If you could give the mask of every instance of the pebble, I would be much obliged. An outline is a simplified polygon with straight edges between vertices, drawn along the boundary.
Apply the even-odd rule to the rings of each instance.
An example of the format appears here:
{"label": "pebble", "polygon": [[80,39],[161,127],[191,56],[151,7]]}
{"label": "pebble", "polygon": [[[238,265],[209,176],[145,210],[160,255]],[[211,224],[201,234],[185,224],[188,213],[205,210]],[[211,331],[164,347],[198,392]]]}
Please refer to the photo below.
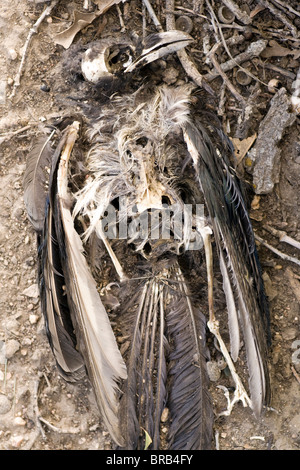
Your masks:
{"label": "pebble", "polygon": [[14,418],[14,425],[19,426],[25,426],[26,422],[22,417],[18,416]]}
{"label": "pebble", "polygon": [[168,408],[164,408],[161,416],[161,420],[162,422],[166,422],[168,419],[169,414],[169,410]]}
{"label": "pebble", "polygon": [[15,49],[12,48],[8,50],[8,55],[11,60],[16,60],[18,55]]}
{"label": "pebble", "polygon": [[20,348],[20,344],[17,340],[13,339],[9,340],[8,340],[5,345],[5,355],[7,359],[9,359],[14,356],[14,355]]}
{"label": "pebble", "polygon": [[24,295],[28,297],[37,298],[39,295],[39,289],[38,284],[32,284],[32,285],[25,289],[22,293]]}
{"label": "pebble", "polygon": [[11,318],[7,320],[5,326],[8,331],[15,332],[13,331],[17,332],[19,327],[19,323],[16,319],[12,318]]}
{"label": "pebble", "polygon": [[276,450],[293,450],[290,442],[287,437],[282,436],[284,437],[280,437],[275,441],[274,445]]}
{"label": "pebble", "polygon": [[11,258],[11,263],[15,265],[17,264],[17,258],[13,255]]}
{"label": "pebble", "polygon": [[289,424],[289,428],[290,427],[292,432],[298,432],[300,428],[300,414],[296,414],[291,420]]}
{"label": "pebble", "polygon": [[11,403],[10,401],[5,395],[1,394],[0,397],[0,415],[5,414],[9,411],[11,407]]}
{"label": "pebble", "polygon": [[15,435],[17,436],[12,436],[10,442],[12,447],[15,448],[19,448],[21,445],[24,439],[24,436],[22,435]]}
{"label": "pebble", "polygon": [[292,327],[285,329],[282,333],[282,337],[283,339],[288,341],[289,340],[295,339],[298,334],[298,332],[297,328]]}
{"label": "pebble", "polygon": [[32,315],[29,315],[29,320],[30,324],[34,325],[35,324],[38,322],[39,316],[34,314],[30,314]]}
{"label": "pebble", "polygon": [[208,375],[210,380],[214,382],[219,380],[221,375],[221,372],[219,368],[217,363],[213,361],[208,361],[207,364],[207,369]]}
{"label": "pebble", "polygon": [[169,67],[164,73],[163,80],[166,84],[170,85],[176,82],[179,73],[178,70],[172,67]]}

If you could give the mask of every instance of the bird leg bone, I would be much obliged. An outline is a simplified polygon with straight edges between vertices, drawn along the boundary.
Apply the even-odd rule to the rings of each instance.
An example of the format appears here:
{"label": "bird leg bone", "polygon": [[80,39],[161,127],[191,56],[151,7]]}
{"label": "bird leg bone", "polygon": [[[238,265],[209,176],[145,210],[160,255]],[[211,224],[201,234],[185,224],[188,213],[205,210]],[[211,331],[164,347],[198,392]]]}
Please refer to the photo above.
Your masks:
{"label": "bird leg bone", "polygon": [[228,405],[227,410],[219,414],[221,415],[230,415],[234,405],[237,401],[242,401],[244,407],[248,406],[252,407],[251,399],[249,397],[237,373],[231,357],[221,336],[219,330],[219,322],[216,318],[214,313],[213,296],[213,260],[211,238],[212,230],[206,225],[198,228],[203,240],[205,252],[206,264],[207,271],[208,291],[209,320],[207,324],[210,331],[216,338],[219,344],[220,349],[226,361],[235,384],[235,390],[233,399],[230,401],[227,395]]}
{"label": "bird leg bone", "polygon": [[97,233],[99,237],[103,242],[107,251],[116,270],[121,282],[125,281],[128,279],[119,261],[110,244],[103,230],[101,221],[99,221],[96,227]]}

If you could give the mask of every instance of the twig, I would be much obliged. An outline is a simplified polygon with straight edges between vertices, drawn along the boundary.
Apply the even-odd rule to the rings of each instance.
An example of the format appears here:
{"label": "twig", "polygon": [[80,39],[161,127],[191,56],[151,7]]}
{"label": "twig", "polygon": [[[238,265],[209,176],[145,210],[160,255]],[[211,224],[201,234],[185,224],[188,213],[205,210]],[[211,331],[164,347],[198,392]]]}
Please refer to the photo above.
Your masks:
{"label": "twig", "polygon": [[14,83],[12,91],[9,97],[10,100],[15,95],[16,91],[16,90],[20,85],[20,81],[25,61],[27,50],[31,41],[33,35],[37,32],[40,25],[45,18],[45,17],[49,15],[54,7],[55,7],[59,0],[55,0],[48,6],[47,6],[36,22],[30,29],[25,43],[21,61],[19,68],[19,69],[14,80]]}
{"label": "twig", "polygon": [[271,0],[274,2],[283,7],[287,9],[292,13],[300,17],[300,12],[295,10],[296,9],[294,9],[288,4],[282,0]]}
{"label": "twig", "polygon": [[9,140],[16,135],[20,134],[21,133],[26,131],[32,127],[31,125],[27,125],[27,126],[21,128],[15,131],[9,131],[6,133],[0,134],[0,144],[1,144],[5,141]]}
{"label": "twig", "polygon": [[294,366],[291,366],[291,368],[292,372],[299,384],[300,384],[300,377],[296,370],[295,370]]}
{"label": "twig", "polygon": [[258,61],[257,64],[258,65],[266,69],[269,69],[279,73],[291,79],[292,80],[294,80],[296,76],[295,73],[273,64],[265,63]]}
{"label": "twig", "polygon": [[36,417],[36,423],[37,427],[41,434],[43,439],[47,438],[46,437],[46,436],[40,421],[40,414],[38,404],[38,397],[39,379],[38,379],[35,384],[34,398],[35,400],[34,409]]}
{"label": "twig", "polygon": [[[38,428],[42,435],[42,438],[45,440],[46,436],[45,432],[41,423],[43,423],[49,428],[52,430],[61,434],[76,434],[80,432],[80,429],[78,428],[60,429],[53,425],[44,418],[41,416],[38,405],[38,391],[40,380],[38,379],[35,384],[34,399],[35,397],[34,412],[35,410],[37,428]],[[48,384],[48,378],[47,380],[45,373],[44,376]],[[37,437],[37,435],[34,435],[34,441]]]}
{"label": "twig", "polygon": [[[240,63],[250,59],[246,56],[241,55],[241,57],[238,56],[234,58],[231,53],[228,47],[225,39],[223,33],[222,28],[217,18],[211,5],[210,4],[209,0],[206,0],[206,3],[209,10],[210,11],[211,21],[217,37],[219,33],[223,45],[227,53],[231,60],[232,61],[228,61],[232,69],[235,65],[241,70],[248,75],[253,79],[265,85],[260,79],[249,72],[249,70],[243,68]],[[247,50],[247,54],[252,54],[252,57],[259,55],[266,46],[268,41],[258,41],[252,45],[250,45]]]}
{"label": "twig", "polygon": [[62,429],[55,426],[48,421],[42,417],[40,415],[39,420],[43,423],[50,429],[60,434],[76,434],[80,433],[80,429],[78,428],[73,428],[73,427],[66,429]]}
{"label": "twig", "polygon": [[163,32],[163,29],[152,7],[149,1],[150,0],[143,0],[143,2],[148,11],[149,14],[154,24],[159,32]]}
{"label": "twig", "polygon": [[215,433],[215,439],[216,445],[215,443],[216,449],[216,450],[220,450],[219,436],[219,432],[218,429]]}
{"label": "twig", "polygon": [[204,0],[193,0],[193,9],[194,13],[199,14],[199,15],[203,14],[204,4]]}
{"label": "twig", "polygon": [[284,14],[272,4],[267,0],[259,0],[259,3],[270,10],[270,12],[274,14],[283,24],[287,26],[287,27],[295,38],[298,38],[298,33],[297,29],[290,20],[288,20]]}
{"label": "twig", "polygon": [[251,23],[252,21],[251,17],[244,11],[241,10],[236,3],[231,0],[222,0],[222,1],[234,14],[242,23],[247,25]]}
{"label": "twig", "polygon": [[227,87],[238,101],[245,107],[246,103],[243,97],[235,88],[228,78],[226,74],[222,69],[216,58],[215,54],[211,54],[210,57],[211,61],[215,68],[218,73],[222,78]]}
{"label": "twig", "polygon": [[259,243],[260,243],[280,257],[285,260],[288,261],[292,262],[300,266],[300,262],[299,259],[290,256],[283,253],[270,245],[264,240],[256,234],[255,233],[255,237]]}
{"label": "twig", "polygon": [[125,32],[126,29],[125,26],[121,10],[119,5],[117,4],[116,3],[116,7],[119,18],[119,20],[121,28],[121,32]]}
{"label": "twig", "polygon": [[[177,55],[185,71],[190,78],[200,87],[204,88],[208,92],[214,96],[214,92],[212,89],[205,81],[195,65],[191,60],[185,50],[177,51]],[[173,13],[174,9],[174,0],[166,0],[166,11],[169,13],[166,13],[166,27],[167,31],[171,30],[175,30],[175,18]]]}
{"label": "twig", "polygon": [[[222,72],[226,72],[232,69],[236,66],[253,58],[259,56],[262,51],[266,48],[267,41],[263,40],[258,40],[257,42],[251,43],[249,47],[243,52],[239,54],[233,58],[227,61],[220,65]],[[219,73],[213,72],[205,75],[205,80],[209,82],[213,80],[218,77]],[[258,77],[253,77],[256,79]]]}

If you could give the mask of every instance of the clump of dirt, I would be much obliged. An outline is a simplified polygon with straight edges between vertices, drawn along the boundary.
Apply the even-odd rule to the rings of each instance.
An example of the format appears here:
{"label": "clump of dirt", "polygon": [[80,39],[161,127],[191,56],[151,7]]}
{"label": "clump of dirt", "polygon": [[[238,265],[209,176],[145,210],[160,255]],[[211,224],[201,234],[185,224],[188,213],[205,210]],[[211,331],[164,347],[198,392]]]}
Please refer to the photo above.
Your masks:
{"label": "clump of dirt", "polygon": [[[2,0],[0,7],[0,29],[1,39],[0,66],[3,71],[0,81],[0,278],[0,449],[111,449],[113,445],[101,422],[93,393],[87,380],[79,385],[71,385],[60,378],[46,338],[36,282],[36,236],[28,221],[24,205],[22,184],[27,155],[34,137],[40,133],[43,124],[50,116],[59,116],[67,110],[63,100],[58,98],[59,90],[52,81],[52,72],[61,60],[65,48],[55,43],[54,36],[71,25],[74,9],[86,13],[85,4],[89,2],[91,11],[95,10],[97,2],[60,1],[33,36],[26,55],[20,83],[11,97],[25,42],[30,29],[49,3],[38,0]],[[255,76],[245,86],[237,80],[237,66],[226,72],[228,79],[251,106],[251,114],[243,114],[241,104],[223,84],[223,79],[218,76],[211,81],[209,74],[215,71],[207,54],[219,33],[210,19],[210,10],[203,7],[203,1],[176,2],[176,19],[186,16],[191,20],[183,24],[192,25],[191,34],[196,41],[187,49],[199,71],[216,94],[217,99],[212,101],[230,137],[242,142],[259,131],[259,125],[266,116],[273,96],[283,86],[291,96],[299,65],[299,43],[300,9],[297,1],[289,1],[289,7],[276,7],[279,15],[255,1],[236,1],[253,19],[247,27],[237,17],[233,23],[223,24],[222,31],[232,57],[245,52],[251,43],[261,39],[268,42],[263,55],[247,59],[242,65]],[[297,450],[300,446],[300,343],[299,320],[300,280],[299,265],[282,258],[261,243],[259,249],[271,313],[272,345],[270,351],[270,369],[273,395],[271,406],[258,421],[249,409],[237,404],[230,416],[215,418],[215,447],[222,449]],[[279,144],[280,160],[273,191],[254,195],[254,190],[249,191],[252,202],[251,217],[257,234],[270,245],[292,257],[299,258],[298,248],[282,242],[268,230],[270,226],[299,241],[299,178],[300,166],[299,119],[297,115],[291,125],[285,128]],[[129,0],[120,4],[119,9],[114,6],[77,34],[73,42],[85,44],[110,32],[119,33],[123,28],[123,17],[126,32],[133,31],[141,35],[145,13],[141,1]],[[175,56],[166,68],[166,61],[160,64],[165,84],[177,83],[186,74]],[[216,412],[226,408],[226,397],[218,382],[210,382]],[[246,152],[238,166],[244,181],[252,188],[252,162]],[[161,22],[165,21],[164,2],[151,2]],[[217,62],[222,63],[231,59],[222,44],[217,51]],[[146,32],[156,31],[153,23],[147,15]],[[78,103],[69,99],[66,105],[76,113]],[[211,2],[217,19],[221,2]],[[277,79],[275,90],[268,86],[269,81]]]}

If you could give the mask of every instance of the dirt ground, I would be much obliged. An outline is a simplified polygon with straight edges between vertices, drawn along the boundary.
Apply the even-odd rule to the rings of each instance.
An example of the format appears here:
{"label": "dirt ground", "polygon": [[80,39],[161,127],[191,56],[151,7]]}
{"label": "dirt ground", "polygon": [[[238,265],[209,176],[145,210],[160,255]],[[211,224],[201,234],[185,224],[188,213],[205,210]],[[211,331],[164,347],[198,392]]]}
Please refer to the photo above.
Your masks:
{"label": "dirt ground", "polygon": [[[54,115],[60,115],[62,105],[57,100],[51,78],[51,72],[60,59],[65,48],[55,43],[54,36],[71,25],[73,8],[83,12],[83,0],[60,1],[33,36],[27,51],[19,87],[14,89],[14,81],[20,65],[24,45],[30,29],[49,3],[38,0],[2,0],[0,7],[0,244],[0,450],[114,449],[109,436],[101,424],[93,393],[88,382],[77,385],[69,384],[59,377],[46,337],[40,308],[36,282],[36,251],[35,234],[27,219],[23,198],[22,182],[27,154],[32,141],[47,118]],[[265,411],[261,419],[257,420],[249,409],[237,404],[230,416],[216,418],[214,447],[223,450],[300,450],[300,333],[299,329],[300,273],[299,264],[283,259],[260,243],[259,249],[271,312],[272,344],[270,352],[270,368],[272,384],[272,407]],[[279,87],[285,88],[289,97],[293,94],[292,84],[299,68],[300,22],[300,7],[297,0],[288,2],[236,0],[237,4],[252,14],[252,23],[247,27],[237,18],[222,29],[225,38],[241,35],[239,44],[228,46],[233,57],[246,49],[250,43],[262,39],[267,41],[267,53],[243,63],[259,81],[254,78],[245,86],[237,82],[236,67],[226,73],[231,83],[248,101],[251,96],[254,111],[248,121],[241,113],[241,105],[226,87],[224,104],[219,106],[219,113],[230,136],[244,141],[259,132],[259,126],[267,114],[273,97]],[[279,164],[274,171],[274,188],[266,194],[250,194],[252,201],[251,215],[257,234],[275,248],[293,257],[300,258],[297,248],[280,241],[266,229],[266,224],[285,233],[296,240],[300,240],[300,160],[299,117],[295,116],[291,124],[284,129],[277,145],[280,150]],[[206,76],[213,67],[206,59],[207,40],[210,36],[210,48],[214,43],[215,33],[207,4],[201,11],[201,1],[181,0],[176,3],[177,20],[182,13],[192,21],[192,35],[197,42],[188,48],[199,72]],[[100,37],[103,31],[121,32],[121,27],[117,7],[113,7],[76,35],[74,42]],[[119,5],[126,29],[142,29],[142,2],[134,0]],[[226,406],[224,395],[217,382],[210,382],[216,411]],[[251,155],[245,153],[240,169],[246,182],[251,183]],[[152,1],[153,7],[164,26],[164,1]],[[218,77],[208,83],[219,97],[222,92],[222,79]],[[177,76],[172,68],[165,75],[165,82],[175,83]],[[220,64],[230,59],[222,46],[217,57]],[[221,2],[211,0],[210,4],[217,16]],[[151,19],[147,16],[147,32],[155,30]],[[277,79],[275,91],[268,84],[271,79]],[[275,12],[269,9],[268,4],[277,7]],[[263,4],[268,7],[260,10],[256,7]]]}

